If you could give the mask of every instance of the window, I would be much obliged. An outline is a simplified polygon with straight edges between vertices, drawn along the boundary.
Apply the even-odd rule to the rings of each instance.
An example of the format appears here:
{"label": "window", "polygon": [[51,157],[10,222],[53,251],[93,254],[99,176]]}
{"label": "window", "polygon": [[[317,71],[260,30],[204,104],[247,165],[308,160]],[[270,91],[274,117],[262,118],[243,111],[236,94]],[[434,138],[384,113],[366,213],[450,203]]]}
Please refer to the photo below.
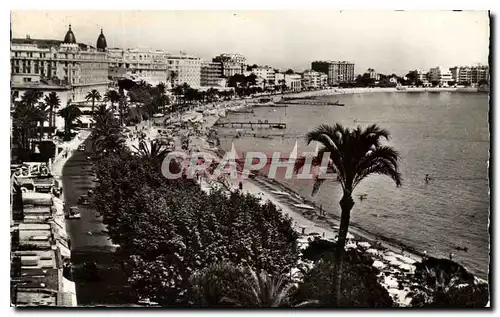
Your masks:
{"label": "window", "polygon": [[15,52],[14,55],[16,57],[18,57],[18,52]]}

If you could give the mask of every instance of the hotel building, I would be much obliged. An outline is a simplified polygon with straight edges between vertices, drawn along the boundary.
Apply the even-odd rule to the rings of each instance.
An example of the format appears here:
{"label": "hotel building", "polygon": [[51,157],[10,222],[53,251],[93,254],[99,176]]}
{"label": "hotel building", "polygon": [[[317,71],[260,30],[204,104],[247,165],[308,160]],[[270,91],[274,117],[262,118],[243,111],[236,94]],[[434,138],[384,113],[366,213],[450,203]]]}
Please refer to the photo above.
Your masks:
{"label": "hotel building", "polygon": [[311,65],[312,70],[324,73],[328,75],[328,85],[334,85],[340,83],[345,83],[354,81],[355,77],[354,70],[354,63],[349,62],[345,61],[314,61]]}
{"label": "hotel building", "polygon": [[167,54],[166,59],[170,73],[174,72],[175,74],[172,81],[174,87],[186,83],[192,87],[197,88],[201,87],[201,66],[202,62],[199,57],[192,56],[185,54],[181,54],[175,55]]}
{"label": "hotel building", "polygon": [[25,39],[13,38],[11,42],[11,87],[14,98],[19,97],[25,90],[37,88],[47,94],[52,91],[56,91],[60,96],[62,105],[66,104],[69,99],[76,101],[83,101],[90,90],[96,89],[103,95],[108,87],[108,65],[106,51],[106,41],[102,30],[98,37],[96,47],[77,42],[70,25],[63,41],[55,40],[31,39],[28,35]]}
{"label": "hotel building", "polygon": [[168,78],[168,65],[166,59],[167,54],[163,51],[140,48],[128,49],[112,48],[108,50],[109,76],[113,79],[117,79],[122,77],[126,77],[136,81],[142,80],[154,86],[161,82],[166,83]]}
{"label": "hotel building", "polygon": [[245,71],[244,67],[246,59],[243,55],[239,54],[229,54],[225,53],[220,55],[213,58],[212,61],[221,63],[222,67],[222,73],[225,78],[228,78],[237,74],[241,74]]}
{"label": "hotel building", "polygon": [[221,86],[221,81],[223,78],[222,67],[222,63],[218,62],[203,61],[201,65],[201,86],[206,87]]}

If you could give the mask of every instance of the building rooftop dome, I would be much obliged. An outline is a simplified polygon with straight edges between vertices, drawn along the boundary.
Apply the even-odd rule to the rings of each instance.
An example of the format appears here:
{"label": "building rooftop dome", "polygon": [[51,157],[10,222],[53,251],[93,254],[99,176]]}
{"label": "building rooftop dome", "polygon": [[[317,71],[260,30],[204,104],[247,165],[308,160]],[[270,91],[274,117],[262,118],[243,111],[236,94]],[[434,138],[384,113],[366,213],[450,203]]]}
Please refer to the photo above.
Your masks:
{"label": "building rooftop dome", "polygon": [[103,29],[101,27],[101,32],[97,40],[96,47],[98,51],[105,51],[107,47],[107,44],[106,39],[103,33]]}
{"label": "building rooftop dome", "polygon": [[69,28],[65,36],[63,43],[76,44],[76,39],[71,29],[71,25],[69,25]]}

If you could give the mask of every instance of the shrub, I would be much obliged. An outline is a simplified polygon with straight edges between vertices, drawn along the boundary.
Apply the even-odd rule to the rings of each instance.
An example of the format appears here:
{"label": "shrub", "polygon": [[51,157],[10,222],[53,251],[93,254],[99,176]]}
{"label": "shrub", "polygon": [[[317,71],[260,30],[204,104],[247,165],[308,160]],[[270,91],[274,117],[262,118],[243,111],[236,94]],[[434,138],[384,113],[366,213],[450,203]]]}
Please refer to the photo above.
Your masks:
{"label": "shrub", "polygon": [[[393,301],[386,289],[378,283],[377,278],[378,270],[365,264],[353,263],[346,259],[343,262],[343,271],[341,284],[340,307],[362,308],[381,308],[393,306]],[[331,261],[319,261],[317,265],[305,276],[303,282],[300,283],[296,298],[296,302],[312,300],[320,300],[316,307],[334,307],[333,296],[333,286],[334,266]]]}

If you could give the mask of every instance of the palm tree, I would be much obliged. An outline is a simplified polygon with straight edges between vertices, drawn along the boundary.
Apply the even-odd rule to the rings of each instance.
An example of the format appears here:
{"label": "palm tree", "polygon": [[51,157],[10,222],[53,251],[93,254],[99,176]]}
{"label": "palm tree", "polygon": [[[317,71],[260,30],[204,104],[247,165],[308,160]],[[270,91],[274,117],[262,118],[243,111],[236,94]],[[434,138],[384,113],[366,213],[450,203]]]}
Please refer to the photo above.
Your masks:
{"label": "palm tree", "polygon": [[160,94],[161,95],[165,94],[166,90],[166,86],[165,83],[161,82],[156,86],[156,87],[158,91]]}
{"label": "palm tree", "polygon": [[111,102],[111,104],[114,110],[114,104],[119,102],[121,97],[119,93],[115,90],[110,90],[106,92],[104,96],[104,100],[107,101]]}
{"label": "palm tree", "polygon": [[171,87],[174,87],[174,83],[175,81],[178,77],[178,72],[176,71],[170,71],[170,75]]}
{"label": "palm tree", "polygon": [[94,113],[95,101],[100,101],[102,97],[101,96],[99,92],[95,89],[89,91],[85,98],[87,101],[91,100],[92,102],[92,111],[91,109],[92,114]]}
{"label": "palm tree", "polygon": [[82,113],[78,106],[76,105],[71,105],[70,102],[72,101],[68,101],[68,105],[64,108],[58,112],[58,115],[65,119],[65,139],[67,140],[69,137],[71,128],[74,120],[78,119],[82,114]]}
{"label": "palm tree", "polygon": [[117,120],[115,119],[111,110],[107,109],[105,105],[101,105],[95,113],[93,117],[94,123],[94,127],[92,131],[92,137],[94,149],[97,153],[110,152],[116,152],[123,148],[125,140]]}
{"label": "palm tree", "polygon": [[21,153],[19,158],[23,161],[29,159],[29,153],[31,150],[31,141],[36,135],[37,125],[40,121],[45,120],[45,114],[35,105],[41,94],[39,93],[34,93],[31,91],[27,91],[22,97],[20,101],[15,102],[15,107],[12,113],[12,126],[13,142],[15,142],[19,145]]}
{"label": "palm tree", "polygon": [[236,306],[251,307],[278,307],[288,305],[292,292],[294,286],[287,279],[284,275],[272,276],[263,270],[258,274],[251,268],[248,268],[242,271],[244,275],[243,283],[234,291],[237,295],[238,298],[223,298],[222,301],[235,304]]}
{"label": "palm tree", "polygon": [[150,160],[154,162],[161,162],[166,155],[170,152],[166,143],[160,140],[151,140],[149,144],[145,141],[141,140],[138,147],[134,146],[133,147],[137,152],[138,155],[144,159]]}
{"label": "palm tree", "polygon": [[[48,108],[46,104],[42,102],[40,102],[36,107],[36,108],[38,112],[36,115],[37,118],[39,123],[40,131],[40,135],[39,139],[42,140],[44,133],[44,124],[49,118],[47,114],[48,112],[47,110]],[[49,125],[50,127],[50,123],[49,121]]]}
{"label": "palm tree", "polygon": [[48,96],[46,96],[44,100],[45,104],[49,107],[49,125],[51,133],[52,135],[53,129],[55,126],[55,110],[59,109],[60,104],[60,100],[58,96],[55,92],[51,92]]}
{"label": "palm tree", "polygon": [[[354,205],[352,195],[355,188],[364,179],[373,174],[388,175],[395,183],[397,187],[401,186],[402,178],[398,170],[399,153],[391,147],[381,145],[381,138],[388,140],[390,135],[388,131],[374,124],[369,126],[364,131],[359,127],[353,129],[345,128],[339,124],[334,125],[321,125],[306,135],[306,140],[308,144],[314,141],[320,143],[322,147],[313,161],[313,165],[320,166],[323,155],[329,155],[329,166],[337,175],[337,181],[341,184],[343,191],[343,196],[340,201],[341,213],[340,228],[335,253],[335,262],[336,272],[333,285],[334,302],[339,305],[340,284],[342,272],[341,265],[350,219],[350,212]],[[315,181],[312,195],[316,193],[325,179],[322,175],[318,175]],[[295,170],[300,170],[306,161],[302,158],[297,160]]]}

